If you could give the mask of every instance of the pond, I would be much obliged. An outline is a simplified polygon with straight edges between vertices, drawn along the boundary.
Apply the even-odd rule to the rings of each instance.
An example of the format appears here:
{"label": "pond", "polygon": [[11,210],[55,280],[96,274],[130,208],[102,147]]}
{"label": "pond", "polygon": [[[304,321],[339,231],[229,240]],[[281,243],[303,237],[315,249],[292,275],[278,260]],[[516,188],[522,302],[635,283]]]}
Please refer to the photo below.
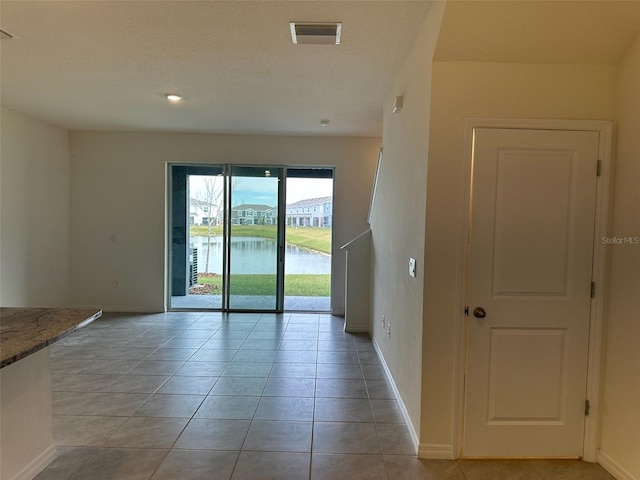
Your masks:
{"label": "pond", "polygon": [[[276,269],[276,258],[277,246],[274,240],[262,237],[246,237],[231,237],[231,272],[239,274],[249,273],[256,274],[265,274],[274,273]],[[285,252],[285,274],[331,274],[331,256],[287,244]],[[223,242],[221,236],[211,238],[210,244],[209,265],[208,272],[222,274]],[[198,249],[198,273],[206,272],[207,244],[207,236],[190,236],[190,247]]]}

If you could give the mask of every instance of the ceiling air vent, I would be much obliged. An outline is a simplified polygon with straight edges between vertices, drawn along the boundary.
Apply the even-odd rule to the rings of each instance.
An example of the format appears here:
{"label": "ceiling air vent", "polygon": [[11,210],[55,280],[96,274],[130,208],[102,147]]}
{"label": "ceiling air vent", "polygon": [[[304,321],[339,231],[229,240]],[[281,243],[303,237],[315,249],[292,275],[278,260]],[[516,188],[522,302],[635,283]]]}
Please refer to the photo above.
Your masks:
{"label": "ceiling air vent", "polygon": [[338,22],[324,23],[294,22],[290,22],[291,39],[294,44],[336,44],[340,44],[342,23]]}
{"label": "ceiling air vent", "polygon": [[14,36],[8,32],[3,29],[0,29],[0,39],[10,39],[14,38]]}

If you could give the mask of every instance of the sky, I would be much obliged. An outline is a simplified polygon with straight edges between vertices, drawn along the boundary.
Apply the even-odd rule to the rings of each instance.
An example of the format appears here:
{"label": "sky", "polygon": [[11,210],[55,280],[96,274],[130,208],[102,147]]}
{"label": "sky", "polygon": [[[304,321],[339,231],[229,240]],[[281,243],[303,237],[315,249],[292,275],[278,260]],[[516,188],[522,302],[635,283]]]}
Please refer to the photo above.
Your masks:
{"label": "sky", "polygon": [[[277,178],[263,178],[238,177],[233,186],[232,199],[233,205],[246,204],[262,204],[272,206],[277,205]],[[288,205],[304,199],[333,196],[333,179],[320,179],[288,178],[286,188],[286,200]],[[201,176],[192,176],[190,180],[191,197],[204,199],[204,182]],[[219,180],[221,185],[221,177],[213,177]]]}
{"label": "sky", "polygon": [[333,195],[333,179],[316,179],[294,178],[289,178],[287,181],[287,188],[286,195],[287,205],[305,199],[323,197]]}

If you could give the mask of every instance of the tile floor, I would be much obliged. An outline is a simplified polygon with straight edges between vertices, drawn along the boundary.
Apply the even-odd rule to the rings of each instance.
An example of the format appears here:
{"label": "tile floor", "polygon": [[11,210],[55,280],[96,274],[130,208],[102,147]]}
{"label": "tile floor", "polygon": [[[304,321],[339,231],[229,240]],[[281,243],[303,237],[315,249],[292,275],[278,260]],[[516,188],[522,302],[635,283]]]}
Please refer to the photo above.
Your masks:
{"label": "tile floor", "polygon": [[[291,311],[301,311],[318,313],[331,311],[330,297],[304,296],[284,296],[284,309]],[[184,296],[173,296],[171,299],[171,307],[177,309],[199,309],[203,310],[210,309],[221,308],[223,298],[219,295],[186,295]],[[262,296],[264,297],[242,295],[231,299],[235,308],[259,308],[270,309],[275,304],[275,300],[273,296]]]}
{"label": "tile floor", "polygon": [[241,479],[254,480],[339,479],[396,480],[410,479],[447,480],[515,479],[524,480],[612,480],[600,466],[574,461],[421,461],[415,457],[407,429],[372,343],[367,336],[344,334],[341,318],[315,314],[260,315],[177,312],[151,315],[108,315],[52,346],[54,439],[58,447],[58,458],[38,476],[38,480],[85,479]]}

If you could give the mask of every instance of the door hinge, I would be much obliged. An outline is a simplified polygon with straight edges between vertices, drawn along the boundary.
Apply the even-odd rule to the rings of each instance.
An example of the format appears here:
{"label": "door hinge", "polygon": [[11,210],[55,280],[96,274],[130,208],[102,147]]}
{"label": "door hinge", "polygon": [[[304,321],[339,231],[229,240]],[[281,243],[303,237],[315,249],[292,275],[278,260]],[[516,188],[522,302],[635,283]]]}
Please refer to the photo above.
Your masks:
{"label": "door hinge", "polygon": [[589,416],[590,412],[590,402],[589,400],[585,400],[585,416]]}
{"label": "door hinge", "polygon": [[591,283],[591,287],[590,294],[591,298],[595,298],[596,284],[593,280]]}
{"label": "door hinge", "polygon": [[601,160],[598,160],[597,163],[597,177],[600,177],[601,175],[601,170],[602,164]]}
{"label": "door hinge", "polygon": [[464,311],[465,316],[469,316],[469,307],[467,306],[465,306]]}

